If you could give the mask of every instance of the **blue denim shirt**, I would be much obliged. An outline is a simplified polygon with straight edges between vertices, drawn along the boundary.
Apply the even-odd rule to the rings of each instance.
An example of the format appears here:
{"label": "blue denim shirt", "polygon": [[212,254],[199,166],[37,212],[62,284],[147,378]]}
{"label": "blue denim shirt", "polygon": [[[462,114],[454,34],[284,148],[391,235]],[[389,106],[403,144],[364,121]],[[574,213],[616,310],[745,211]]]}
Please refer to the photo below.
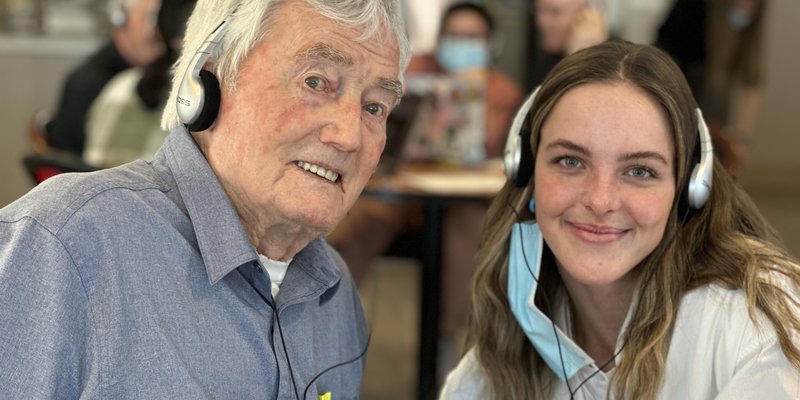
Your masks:
{"label": "blue denim shirt", "polygon": [[[293,258],[276,300],[271,298],[269,276],[259,267],[257,255],[222,187],[189,134],[180,127],[172,132],[152,162],[139,161],[116,168],[87,174],[67,174],[52,178],[0,212],[0,399],[76,398],[93,399],[297,399],[316,375],[341,362],[356,358],[366,347],[367,332],[360,300],[342,259],[321,239],[314,240]],[[364,358],[324,373],[308,388],[307,400],[329,391],[334,399],[359,397]]]}

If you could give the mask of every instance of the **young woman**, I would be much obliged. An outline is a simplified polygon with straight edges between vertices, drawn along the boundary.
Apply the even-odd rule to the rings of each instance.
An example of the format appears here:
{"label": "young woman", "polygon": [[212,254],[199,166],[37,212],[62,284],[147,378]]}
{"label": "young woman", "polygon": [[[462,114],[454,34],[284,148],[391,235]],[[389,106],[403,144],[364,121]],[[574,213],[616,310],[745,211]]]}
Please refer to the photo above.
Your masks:
{"label": "young woman", "polygon": [[684,77],[669,57],[654,47],[611,41],[573,54],[557,65],[535,95],[530,111],[522,110],[527,121],[520,133],[522,158],[514,181],[509,181],[493,202],[486,220],[474,283],[466,354],[448,378],[442,398],[549,399],[695,399],[729,398],[800,399],[800,326],[798,300],[800,269],[747,195],[712,157],[706,128]]}

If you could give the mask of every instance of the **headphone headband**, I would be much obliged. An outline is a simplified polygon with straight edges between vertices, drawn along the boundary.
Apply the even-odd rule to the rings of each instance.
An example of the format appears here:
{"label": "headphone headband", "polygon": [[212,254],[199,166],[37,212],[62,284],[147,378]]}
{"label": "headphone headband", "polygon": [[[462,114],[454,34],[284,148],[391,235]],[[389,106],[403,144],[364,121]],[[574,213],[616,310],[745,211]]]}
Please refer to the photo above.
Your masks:
{"label": "headphone headband", "polygon": [[[520,107],[515,116],[509,131],[504,152],[504,167],[507,179],[514,183],[515,187],[523,187],[527,186],[533,174],[534,157],[531,151],[530,141],[531,131],[525,129],[526,123],[530,116],[535,99],[540,89],[540,85],[526,99]],[[681,200],[689,207],[696,210],[702,208],[710,196],[713,177],[713,147],[710,134],[700,109],[696,107],[696,112],[698,136],[698,144],[693,156],[693,168],[686,188]]]}

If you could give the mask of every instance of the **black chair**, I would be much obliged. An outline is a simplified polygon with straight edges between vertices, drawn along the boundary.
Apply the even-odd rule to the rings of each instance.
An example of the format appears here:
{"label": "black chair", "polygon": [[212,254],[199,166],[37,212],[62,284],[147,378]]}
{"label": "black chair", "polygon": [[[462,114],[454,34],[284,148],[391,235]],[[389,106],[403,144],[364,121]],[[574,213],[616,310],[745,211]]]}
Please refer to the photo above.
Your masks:
{"label": "black chair", "polygon": [[86,164],[78,155],[50,147],[47,129],[47,125],[50,121],[50,116],[47,110],[39,110],[31,117],[28,127],[28,137],[33,151],[22,159],[23,164],[35,185],[57,174],[71,172],[90,172],[99,168]]}
{"label": "black chair", "polygon": [[84,163],[80,157],[68,152],[55,149],[49,149],[42,152],[35,152],[24,156],[22,161],[25,168],[34,183],[38,184],[51,177],[60,173],[75,172],[88,172],[97,170],[99,168]]}

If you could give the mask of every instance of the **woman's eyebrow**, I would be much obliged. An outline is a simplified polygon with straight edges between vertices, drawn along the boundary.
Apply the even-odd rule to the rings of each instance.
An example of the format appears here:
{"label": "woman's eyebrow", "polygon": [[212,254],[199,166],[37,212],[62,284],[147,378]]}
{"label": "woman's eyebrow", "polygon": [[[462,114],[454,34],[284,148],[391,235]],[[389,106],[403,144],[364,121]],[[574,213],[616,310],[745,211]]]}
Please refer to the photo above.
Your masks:
{"label": "woman's eyebrow", "polygon": [[642,151],[638,152],[627,153],[620,158],[620,161],[631,161],[636,160],[649,159],[657,161],[667,166],[669,165],[666,157],[659,153],[654,151]]}
{"label": "woman's eyebrow", "polygon": [[574,151],[580,153],[584,155],[589,155],[590,153],[586,148],[576,143],[569,140],[563,139],[558,139],[548,144],[545,149],[549,150],[557,148],[562,148],[568,150]]}

